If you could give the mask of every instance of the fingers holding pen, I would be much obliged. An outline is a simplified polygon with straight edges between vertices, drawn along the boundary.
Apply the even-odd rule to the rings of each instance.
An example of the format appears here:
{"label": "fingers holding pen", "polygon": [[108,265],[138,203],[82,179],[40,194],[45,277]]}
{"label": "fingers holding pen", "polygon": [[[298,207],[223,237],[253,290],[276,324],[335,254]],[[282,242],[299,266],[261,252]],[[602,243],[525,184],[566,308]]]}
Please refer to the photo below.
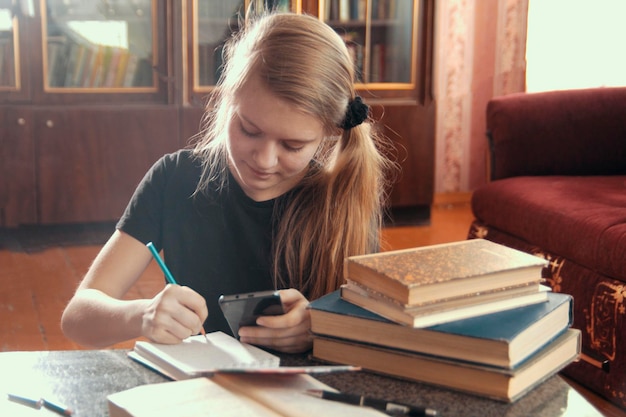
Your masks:
{"label": "fingers holding pen", "polygon": [[208,310],[204,298],[189,287],[169,284],[153,298],[144,311],[142,325],[142,334],[153,341],[161,343],[177,343],[189,336],[200,333],[202,326],[208,315]]}
{"label": "fingers holding pen", "polygon": [[[177,343],[187,337],[204,331],[202,326],[209,313],[204,298],[189,287],[180,287],[152,242],[147,242],[146,246],[161,269],[169,285],[155,297],[146,312],[142,330],[142,334],[157,342],[163,340],[162,343]],[[195,318],[191,313],[195,314]]]}
{"label": "fingers holding pen", "polygon": [[182,304],[190,310],[194,312],[199,320],[196,334],[199,332],[202,325],[208,316],[208,309],[206,304],[206,300],[198,293],[194,290],[189,287],[185,286],[172,285],[168,285],[168,287],[177,287],[180,291],[183,296],[180,300]]}

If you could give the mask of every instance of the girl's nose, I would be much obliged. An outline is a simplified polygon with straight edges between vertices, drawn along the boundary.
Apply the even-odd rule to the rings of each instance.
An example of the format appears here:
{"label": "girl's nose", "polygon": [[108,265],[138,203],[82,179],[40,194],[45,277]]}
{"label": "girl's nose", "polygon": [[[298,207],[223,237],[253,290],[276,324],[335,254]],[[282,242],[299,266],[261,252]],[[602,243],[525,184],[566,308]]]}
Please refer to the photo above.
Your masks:
{"label": "girl's nose", "polygon": [[278,158],[277,150],[276,145],[273,141],[261,141],[254,151],[253,157],[259,169],[269,169],[273,167],[277,164]]}

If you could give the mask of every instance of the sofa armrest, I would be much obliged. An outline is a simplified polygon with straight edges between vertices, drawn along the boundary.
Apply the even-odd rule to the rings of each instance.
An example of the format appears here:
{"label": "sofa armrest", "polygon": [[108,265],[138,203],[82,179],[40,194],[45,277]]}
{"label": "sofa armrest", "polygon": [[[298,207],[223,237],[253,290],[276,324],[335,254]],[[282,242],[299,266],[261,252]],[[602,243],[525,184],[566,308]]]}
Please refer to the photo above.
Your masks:
{"label": "sofa armrest", "polygon": [[508,177],[526,175],[603,175],[626,174],[626,88],[594,88],[590,89],[556,91],[537,93],[521,93],[493,98],[488,102],[486,114],[487,118],[487,132],[491,155],[491,176],[494,180]]}

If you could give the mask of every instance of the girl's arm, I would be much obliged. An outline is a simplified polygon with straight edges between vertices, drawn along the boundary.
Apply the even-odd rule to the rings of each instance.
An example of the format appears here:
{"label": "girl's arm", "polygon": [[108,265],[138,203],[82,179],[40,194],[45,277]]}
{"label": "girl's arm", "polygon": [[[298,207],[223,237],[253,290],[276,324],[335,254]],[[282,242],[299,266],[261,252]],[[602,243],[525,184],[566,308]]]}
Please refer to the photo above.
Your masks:
{"label": "girl's arm", "polygon": [[197,334],[208,314],[205,301],[199,294],[187,287],[168,285],[152,299],[123,300],[122,298],[143,273],[152,258],[147,247],[131,236],[120,231],[115,231],[98,255],[64,311],[61,325],[66,336],[80,344],[99,348],[142,336],[154,341],[164,343],[176,343],[193,334]]}

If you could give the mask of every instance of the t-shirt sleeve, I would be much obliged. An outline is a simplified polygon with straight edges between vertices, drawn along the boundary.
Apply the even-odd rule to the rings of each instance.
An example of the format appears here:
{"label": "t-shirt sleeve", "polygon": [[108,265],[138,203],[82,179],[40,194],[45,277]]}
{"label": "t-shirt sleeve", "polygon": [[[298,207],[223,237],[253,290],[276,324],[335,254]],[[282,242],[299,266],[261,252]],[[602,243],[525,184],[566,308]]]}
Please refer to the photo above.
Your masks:
{"label": "t-shirt sleeve", "polygon": [[166,155],[157,161],[145,175],[136,189],[123,214],[115,227],[145,244],[152,241],[157,248],[161,248],[163,206],[165,195],[165,189],[167,181],[166,173],[171,162],[171,155]]}

